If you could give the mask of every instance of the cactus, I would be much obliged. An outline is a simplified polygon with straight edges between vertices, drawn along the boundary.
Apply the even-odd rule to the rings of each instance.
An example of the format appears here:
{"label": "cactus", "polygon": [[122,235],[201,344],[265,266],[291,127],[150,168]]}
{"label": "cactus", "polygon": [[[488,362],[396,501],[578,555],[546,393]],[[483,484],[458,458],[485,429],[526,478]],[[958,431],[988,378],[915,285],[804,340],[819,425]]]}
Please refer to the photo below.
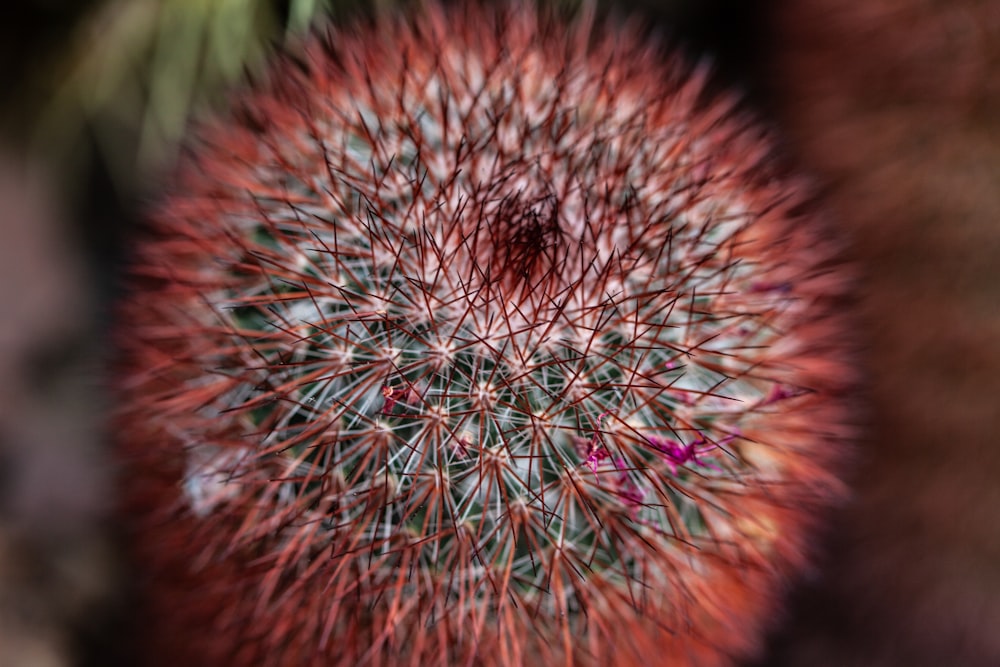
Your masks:
{"label": "cactus", "polygon": [[845,395],[853,379],[840,304],[847,284],[822,223],[804,212],[802,186],[778,172],[767,137],[731,100],[704,93],[705,72],[668,59],[630,29],[601,30],[587,10],[569,21],[524,4],[493,10],[429,5],[416,12],[318,36],[234,99],[231,114],[205,123],[194,133],[170,190],[152,211],[129,272],[130,290],[119,312],[122,405],[116,424],[126,467],[138,562],[151,573],[150,613],[198,659],[236,664],[548,664],[556,662],[643,664],[659,654],[678,664],[718,664],[754,651],[789,578],[805,565],[816,512],[842,496],[837,472],[850,431]]}

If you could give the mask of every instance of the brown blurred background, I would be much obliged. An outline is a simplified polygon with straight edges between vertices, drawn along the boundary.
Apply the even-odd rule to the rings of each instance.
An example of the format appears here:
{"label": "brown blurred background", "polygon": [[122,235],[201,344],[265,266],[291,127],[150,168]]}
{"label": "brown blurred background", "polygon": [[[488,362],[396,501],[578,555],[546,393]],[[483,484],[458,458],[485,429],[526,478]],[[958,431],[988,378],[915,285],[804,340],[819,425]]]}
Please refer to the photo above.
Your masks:
{"label": "brown blurred background", "polygon": [[[797,587],[759,665],[999,665],[1000,654],[1000,268],[1000,4],[991,0],[753,0],[632,0],[621,8],[640,12],[658,29],[687,44],[691,53],[713,52],[721,85],[737,85],[783,139],[783,151],[812,177],[861,270],[859,338],[865,343],[869,429],[860,444],[853,503],[835,518],[820,566]],[[115,293],[114,273],[136,206],[168,164],[190,110],[211,105],[275,44],[296,33],[324,8],[342,15],[353,3],[312,0],[23,0],[0,11],[0,100],[0,439],[0,666],[130,665],[129,567],[117,551],[112,465],[101,420],[109,399],[103,389],[108,309]]]}
{"label": "brown blurred background", "polygon": [[871,429],[863,443],[855,484],[856,499],[837,526],[832,552],[816,584],[799,595],[791,621],[763,665],[1000,665],[1000,3],[990,1],[880,0],[852,3],[833,0],[779,0],[768,7],[770,38],[764,74],[773,110],[797,160],[823,179],[832,211],[853,241],[854,253],[864,273],[860,294],[871,384]]}

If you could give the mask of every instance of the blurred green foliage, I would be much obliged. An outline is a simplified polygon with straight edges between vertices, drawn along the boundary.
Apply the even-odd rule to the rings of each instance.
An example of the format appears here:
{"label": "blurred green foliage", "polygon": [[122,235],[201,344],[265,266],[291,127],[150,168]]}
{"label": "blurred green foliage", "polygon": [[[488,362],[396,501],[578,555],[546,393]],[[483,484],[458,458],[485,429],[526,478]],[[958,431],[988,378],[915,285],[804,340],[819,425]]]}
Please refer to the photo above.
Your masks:
{"label": "blurred green foliage", "polygon": [[[333,11],[334,0],[111,0],[93,6],[34,76],[33,86],[41,92],[28,128],[29,148],[59,165],[74,160],[85,145],[95,146],[117,185],[126,192],[158,168],[169,164],[192,113],[217,101],[248,72],[258,69],[270,50],[305,32],[323,11]],[[81,140],[90,135],[92,142]]]}

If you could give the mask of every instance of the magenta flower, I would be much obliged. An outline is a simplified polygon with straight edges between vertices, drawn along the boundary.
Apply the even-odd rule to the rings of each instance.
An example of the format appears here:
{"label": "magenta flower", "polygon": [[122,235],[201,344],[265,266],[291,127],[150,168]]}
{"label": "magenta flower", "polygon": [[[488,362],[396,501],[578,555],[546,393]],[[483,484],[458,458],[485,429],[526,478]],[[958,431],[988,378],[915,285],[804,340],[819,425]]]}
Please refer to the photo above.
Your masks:
{"label": "magenta flower", "polygon": [[696,440],[686,445],[671,439],[651,436],[646,440],[652,447],[662,454],[673,475],[677,475],[678,467],[688,463],[715,470],[720,470],[716,465],[701,461],[698,457],[734,439],[735,435],[729,435],[716,443],[708,442],[702,435]]}

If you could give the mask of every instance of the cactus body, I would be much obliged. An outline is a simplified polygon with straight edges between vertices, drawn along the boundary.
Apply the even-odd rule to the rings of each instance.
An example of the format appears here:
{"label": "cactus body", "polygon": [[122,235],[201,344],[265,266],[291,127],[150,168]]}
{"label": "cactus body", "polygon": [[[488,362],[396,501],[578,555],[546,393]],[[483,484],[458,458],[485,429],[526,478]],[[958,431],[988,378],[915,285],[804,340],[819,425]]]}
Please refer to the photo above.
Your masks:
{"label": "cactus body", "polygon": [[121,309],[122,389],[119,436],[128,465],[139,556],[152,574],[152,612],[200,659],[228,664],[602,664],[644,664],[660,654],[679,664],[720,664],[754,649],[788,577],[803,565],[814,512],[841,495],[835,469],[847,431],[842,393],[850,378],[836,306],[844,287],[819,223],[799,213],[798,186],[770,167],[768,140],[724,99],[705,101],[699,72],[664,62],[654,49],[631,33],[601,32],[585,14],[566,25],[528,7],[492,11],[430,6],[417,14],[315,39],[235,101],[232,114],[197,131],[170,192],[151,215],[130,276],[134,290]]}

